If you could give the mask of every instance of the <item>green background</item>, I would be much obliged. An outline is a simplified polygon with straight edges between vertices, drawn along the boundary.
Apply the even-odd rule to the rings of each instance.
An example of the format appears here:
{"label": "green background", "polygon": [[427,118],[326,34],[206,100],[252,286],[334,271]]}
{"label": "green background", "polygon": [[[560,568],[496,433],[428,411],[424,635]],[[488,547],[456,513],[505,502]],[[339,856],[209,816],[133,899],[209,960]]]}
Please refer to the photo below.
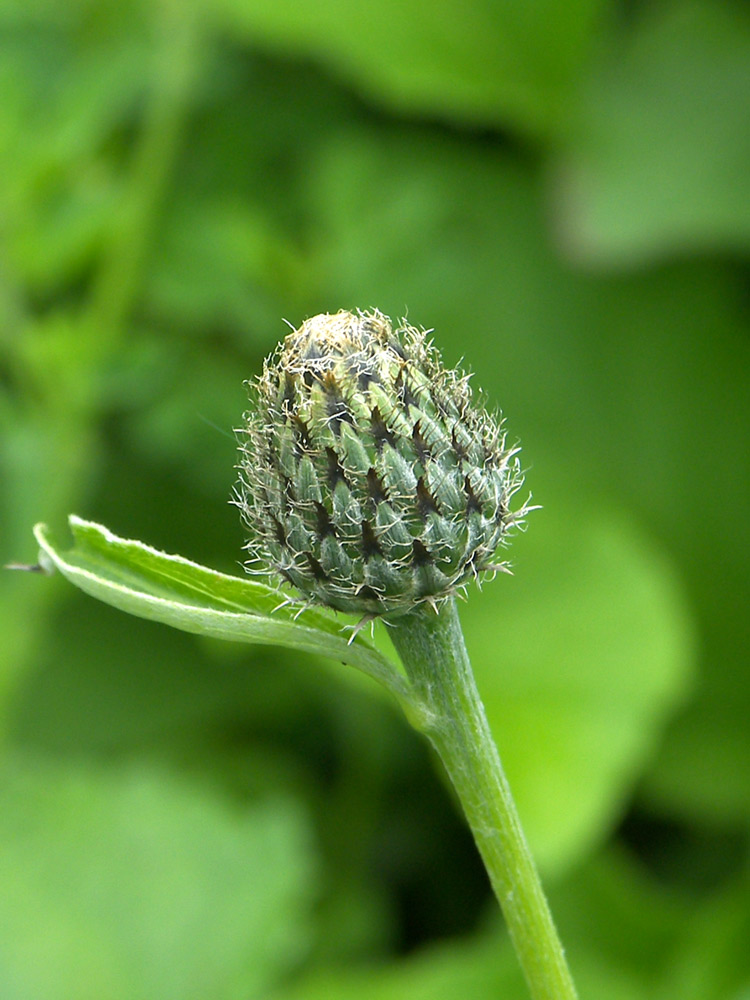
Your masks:
{"label": "green background", "polygon": [[[484,0],[303,0],[285,5],[273,0],[0,0],[0,562],[35,561],[31,525],[42,519],[61,532],[69,511],[224,571],[239,572],[243,537],[230,497],[245,387],[287,328],[318,312],[373,307],[431,329],[448,364],[463,359],[523,447],[528,487],[542,506],[510,550],[515,573],[473,593],[461,612],[480,687],[583,997],[745,1000],[750,996],[748,825],[750,819],[749,490],[750,12],[741,3]],[[198,1000],[312,1000],[526,996],[473,847],[434,759],[379,688],[345,668],[298,654],[202,641],[97,605],[60,580],[4,572],[0,577],[0,994],[4,1000]]]}

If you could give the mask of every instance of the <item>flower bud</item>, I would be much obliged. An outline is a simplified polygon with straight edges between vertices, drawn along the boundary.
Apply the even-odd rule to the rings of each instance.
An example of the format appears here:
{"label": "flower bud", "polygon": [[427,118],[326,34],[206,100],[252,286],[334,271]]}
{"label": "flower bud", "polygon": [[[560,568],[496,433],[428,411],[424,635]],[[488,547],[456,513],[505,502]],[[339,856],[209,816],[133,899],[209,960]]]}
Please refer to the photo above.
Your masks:
{"label": "flower bud", "polygon": [[240,452],[240,481],[236,501],[252,538],[246,547],[264,571],[274,570],[312,602],[354,614],[398,616],[422,602],[436,604],[472,578],[503,567],[493,559],[508,530],[526,511],[510,512],[509,500],[522,483],[515,448],[507,448],[501,423],[473,401],[467,375],[443,369],[439,355],[425,333],[406,325],[394,333],[389,319],[378,312],[354,314],[344,311],[316,316],[291,333],[267,361],[251,392],[251,407],[245,415]]}

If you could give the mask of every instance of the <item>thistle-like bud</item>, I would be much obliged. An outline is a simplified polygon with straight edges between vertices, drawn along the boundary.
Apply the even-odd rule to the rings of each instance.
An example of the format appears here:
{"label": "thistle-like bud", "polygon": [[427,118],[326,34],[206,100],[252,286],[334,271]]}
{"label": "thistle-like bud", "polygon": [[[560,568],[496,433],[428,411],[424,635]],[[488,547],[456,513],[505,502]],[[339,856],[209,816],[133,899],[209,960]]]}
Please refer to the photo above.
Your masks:
{"label": "thistle-like bud", "polygon": [[473,402],[468,375],[443,369],[439,355],[425,333],[405,324],[394,333],[389,319],[380,313],[341,313],[312,317],[282,342],[251,389],[251,409],[245,414],[237,502],[252,537],[246,548],[267,573],[272,568],[311,601],[350,613],[397,616],[424,602],[437,603],[472,578],[501,567],[494,556],[510,528],[526,511],[510,512],[509,500],[522,483],[515,448],[507,448],[501,423]]}

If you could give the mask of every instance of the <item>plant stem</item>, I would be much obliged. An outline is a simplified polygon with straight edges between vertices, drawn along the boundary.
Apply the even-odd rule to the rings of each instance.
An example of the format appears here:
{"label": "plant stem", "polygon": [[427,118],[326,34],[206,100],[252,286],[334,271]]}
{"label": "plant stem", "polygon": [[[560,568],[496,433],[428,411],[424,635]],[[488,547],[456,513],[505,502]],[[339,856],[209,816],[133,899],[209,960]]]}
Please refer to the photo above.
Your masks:
{"label": "plant stem", "polygon": [[456,790],[505,917],[509,933],[534,1000],[575,1000],[577,995],[531,854],[528,847],[475,683],[464,641],[454,598],[442,604],[438,616],[425,604],[389,625],[389,633],[415,689],[427,708],[421,724],[441,759]]}

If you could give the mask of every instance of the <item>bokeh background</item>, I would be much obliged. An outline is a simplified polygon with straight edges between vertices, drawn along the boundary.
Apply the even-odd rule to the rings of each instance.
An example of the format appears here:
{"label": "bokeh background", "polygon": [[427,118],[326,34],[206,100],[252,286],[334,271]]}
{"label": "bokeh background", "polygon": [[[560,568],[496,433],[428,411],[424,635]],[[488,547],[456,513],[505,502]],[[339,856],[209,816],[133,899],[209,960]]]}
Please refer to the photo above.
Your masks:
{"label": "bokeh background", "polygon": [[[0,562],[36,560],[31,524],[44,519],[61,537],[70,511],[225,571],[240,572],[242,534],[230,498],[244,386],[287,328],[318,312],[370,306],[430,328],[450,364],[463,357],[522,443],[528,486],[541,506],[511,550],[515,573],[472,595],[462,614],[479,682],[583,997],[741,1000],[750,997],[748,823],[750,819],[749,494],[750,9],[729,0],[461,0],[296,0],[3,0],[0,4]],[[100,607],[58,579],[0,574],[0,994],[4,1000],[254,1000],[525,997],[524,991],[469,836],[433,758],[380,689],[344,668],[297,654],[206,642]]]}

